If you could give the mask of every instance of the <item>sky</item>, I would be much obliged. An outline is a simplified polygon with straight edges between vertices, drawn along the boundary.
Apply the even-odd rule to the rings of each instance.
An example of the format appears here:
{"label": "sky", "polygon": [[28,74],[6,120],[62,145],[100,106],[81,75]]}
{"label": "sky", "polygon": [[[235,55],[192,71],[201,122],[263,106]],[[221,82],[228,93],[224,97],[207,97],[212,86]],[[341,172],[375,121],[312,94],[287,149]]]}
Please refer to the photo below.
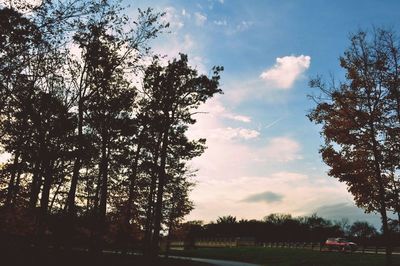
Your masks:
{"label": "sky", "polygon": [[317,92],[307,86],[310,78],[320,75],[328,79],[332,76],[339,80],[344,80],[344,74],[339,65],[339,59],[349,44],[349,35],[361,29],[371,30],[375,27],[385,27],[400,32],[398,13],[400,2],[371,0],[349,1],[294,0],[290,1],[234,0],[162,0],[156,1],[138,0],[130,4],[132,8],[152,6],[155,10],[166,12],[164,20],[170,23],[170,33],[164,34],[153,42],[154,50],[170,59],[177,56],[179,52],[188,54],[190,63],[202,73],[209,74],[213,65],[222,65],[225,69],[221,77],[221,87],[225,93],[210,100],[199,109],[205,113],[196,116],[197,123],[190,128],[189,137],[194,138],[206,137],[208,148],[203,155],[191,161],[191,167],[197,170],[196,185],[190,196],[196,207],[186,219],[212,221],[223,215],[232,215],[240,219],[260,219],[271,213],[289,213],[295,216],[316,214],[332,220],[347,218],[351,221],[365,220],[379,227],[379,216],[364,214],[363,210],[356,208],[351,194],[347,192],[346,186],[326,174],[328,169],[323,163],[318,151],[323,141],[319,133],[319,127],[310,122],[306,116],[314,104],[306,95]]}
{"label": "sky", "polygon": [[134,14],[136,9],[151,7],[165,14],[163,20],[170,23],[169,33],[164,33],[151,43],[154,51],[167,56],[166,60],[177,57],[179,52],[188,54],[190,64],[203,74],[211,74],[212,65],[221,65],[225,69],[221,76],[221,87],[224,93],[213,98],[199,108],[203,113],[196,116],[197,123],[189,129],[189,138],[207,138],[207,148],[204,154],[190,162],[192,169],[197,169],[196,185],[190,195],[196,207],[185,219],[192,220],[215,221],[219,216],[232,215],[240,219],[261,219],[271,213],[289,213],[295,216],[316,214],[332,220],[347,218],[351,221],[366,220],[379,228],[379,216],[363,214],[363,210],[356,208],[351,194],[347,192],[346,186],[326,174],[328,169],[323,163],[318,151],[323,141],[319,133],[319,127],[310,122],[306,116],[315,104],[306,96],[316,92],[307,86],[310,78],[321,75],[327,79],[332,75],[339,80],[344,80],[344,74],[339,65],[339,59],[349,44],[349,35],[361,29],[371,30],[375,27],[385,27],[400,32],[398,11],[400,7],[400,1],[356,0],[349,1],[295,0],[276,1],[262,0],[123,0],[124,4],[130,4],[128,11]]}

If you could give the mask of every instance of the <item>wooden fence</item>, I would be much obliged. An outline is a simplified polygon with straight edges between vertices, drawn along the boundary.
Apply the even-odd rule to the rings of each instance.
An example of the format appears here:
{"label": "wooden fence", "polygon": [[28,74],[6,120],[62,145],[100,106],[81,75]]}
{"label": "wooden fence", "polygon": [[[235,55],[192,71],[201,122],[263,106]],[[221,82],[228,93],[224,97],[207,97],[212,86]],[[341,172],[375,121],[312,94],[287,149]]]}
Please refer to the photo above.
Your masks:
{"label": "wooden fence", "polygon": [[[270,248],[274,247],[279,248],[294,248],[307,249],[323,251],[329,250],[328,247],[323,244],[319,243],[293,242],[270,242],[266,243],[261,243],[260,245],[264,247],[270,247]],[[362,253],[374,253],[376,254],[385,253],[385,247],[383,246],[367,246],[359,245],[361,246],[357,246],[357,249],[353,252]],[[394,247],[393,249],[393,253],[396,254],[400,254],[400,247]]]}
{"label": "wooden fence", "polygon": [[[303,249],[307,249],[319,251],[328,251],[328,248],[324,244],[312,242],[256,242],[254,238],[206,238],[204,239],[197,239],[191,243],[182,241],[173,241],[169,244],[171,249],[176,249],[205,248],[228,248],[251,246],[259,246],[267,248],[284,248]],[[364,246],[360,245],[354,252],[361,253],[378,254],[385,253],[385,247],[381,246]],[[400,254],[400,247],[396,247],[392,250],[394,254]]]}

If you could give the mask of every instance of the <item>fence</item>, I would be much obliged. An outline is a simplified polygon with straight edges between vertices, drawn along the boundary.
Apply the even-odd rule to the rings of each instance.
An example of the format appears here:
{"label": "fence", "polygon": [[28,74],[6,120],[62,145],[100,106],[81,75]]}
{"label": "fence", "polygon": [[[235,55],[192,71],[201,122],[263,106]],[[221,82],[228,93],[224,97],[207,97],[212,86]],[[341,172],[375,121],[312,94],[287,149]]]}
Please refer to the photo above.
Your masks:
{"label": "fence", "polygon": [[181,241],[171,241],[170,246],[171,249],[181,250],[191,248],[211,248],[234,247],[257,246],[255,238],[243,237],[231,238],[227,238],[221,237],[219,238],[207,238],[197,239],[193,241],[189,242]]}
{"label": "fence", "polygon": [[[309,242],[265,242],[257,243],[254,238],[206,238],[204,239],[197,239],[191,242],[177,241],[173,241],[169,244],[171,249],[180,250],[194,248],[221,248],[225,247],[233,248],[235,247],[254,246],[252,247],[259,246],[267,248],[284,248],[303,249],[307,249],[319,251],[328,251],[328,249],[323,243]],[[385,247],[381,246],[364,246],[360,245],[356,250],[351,252],[377,254],[385,253]],[[393,250],[393,254],[400,254],[400,247],[395,247]]]}
{"label": "fence", "polygon": [[[260,245],[264,247],[288,248],[296,248],[307,249],[323,251],[330,250],[322,243],[312,243],[300,242],[302,243],[296,242],[270,242],[266,243],[261,243]],[[378,254],[385,253],[385,250],[386,251],[384,246],[366,246],[360,245],[355,251],[355,252],[360,253],[373,253]],[[393,250],[393,254],[400,254],[400,247],[394,247]]]}

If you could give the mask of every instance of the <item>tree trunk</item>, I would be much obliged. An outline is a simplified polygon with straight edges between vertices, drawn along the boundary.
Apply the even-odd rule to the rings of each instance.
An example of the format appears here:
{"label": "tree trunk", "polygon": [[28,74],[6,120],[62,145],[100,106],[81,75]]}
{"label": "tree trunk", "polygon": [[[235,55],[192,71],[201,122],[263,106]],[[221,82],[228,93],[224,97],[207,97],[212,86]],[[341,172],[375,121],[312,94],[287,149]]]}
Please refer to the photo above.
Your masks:
{"label": "tree trunk", "polygon": [[[149,193],[147,202],[146,219],[145,225],[144,246],[144,251],[145,255],[150,255],[151,243],[153,226],[154,210],[153,206],[154,204],[154,193],[156,188],[157,182],[157,175],[153,173],[151,177],[151,181]],[[154,152],[153,165],[156,166],[158,165],[159,156],[161,140],[161,135],[158,139]]]}
{"label": "tree trunk", "polygon": [[47,220],[48,215],[49,199],[50,191],[52,183],[53,166],[49,156],[45,156],[48,158],[44,158],[44,165],[43,163],[44,171],[44,181],[42,190],[41,194],[40,205],[40,210],[38,218],[38,233],[39,247],[46,248],[46,237],[45,239]]}
{"label": "tree trunk", "polygon": [[105,129],[104,128],[102,136],[101,155],[101,159],[99,168],[100,170],[100,191],[99,212],[99,217],[102,222],[105,222],[106,210],[107,203],[108,183],[108,152],[107,154],[108,146],[108,137]]}
{"label": "tree trunk", "polygon": [[389,228],[388,225],[388,219],[386,211],[387,210],[386,201],[386,196],[384,184],[382,178],[382,173],[380,165],[380,160],[381,156],[377,148],[379,144],[377,142],[376,137],[375,126],[371,120],[369,124],[370,126],[370,132],[372,144],[372,148],[374,159],[375,177],[378,183],[378,188],[380,208],[379,212],[380,212],[381,216],[383,236],[384,238],[386,249],[386,259],[387,265],[391,265],[391,260],[392,248]]}
{"label": "tree trunk", "polygon": [[50,200],[50,191],[52,183],[53,175],[52,177],[53,171],[53,162],[48,158],[45,159],[44,168],[44,181],[42,190],[41,195],[40,204],[41,216],[45,216],[47,214]]}
{"label": "tree trunk", "polygon": [[164,131],[161,151],[160,158],[160,165],[158,173],[158,180],[157,195],[155,209],[154,226],[154,230],[152,242],[152,247],[151,251],[153,256],[157,255],[160,238],[160,234],[162,219],[162,211],[164,188],[166,184],[166,175],[165,171],[167,156],[167,152],[169,136],[169,129],[167,126]]}
{"label": "tree trunk", "polygon": [[29,205],[30,209],[35,209],[39,196],[40,188],[42,184],[42,168],[43,163],[39,155],[38,157],[34,168],[31,186],[30,193]]}
{"label": "tree trunk", "polygon": [[[127,214],[126,221],[129,225],[129,221],[131,218],[131,212],[133,203],[135,196],[134,197],[135,190],[135,186],[137,177],[137,173],[139,161],[140,154],[142,147],[142,134],[138,134],[138,143],[136,151],[134,156],[134,160],[131,167],[131,171],[132,171],[129,177],[129,192],[127,208]],[[146,129],[146,127],[144,127],[141,133],[143,133]]]}
{"label": "tree trunk", "polygon": [[16,181],[17,169],[19,165],[19,159],[20,153],[18,149],[17,149],[14,156],[14,160],[11,169],[10,174],[10,178],[8,186],[6,199],[5,206],[7,207],[11,206],[12,202],[13,196],[15,193],[15,189],[16,189],[15,185]]}
{"label": "tree trunk", "polygon": [[168,221],[168,232],[166,244],[166,257],[168,257],[170,251],[171,237],[171,236],[173,232],[174,222],[175,205],[173,202],[173,205],[171,209]]}
{"label": "tree trunk", "polygon": [[15,203],[20,190],[20,184],[22,172],[22,160],[19,164],[19,167],[18,167],[16,179],[13,191],[12,200],[11,205],[12,203],[12,207]]}
{"label": "tree trunk", "polygon": [[76,155],[73,170],[73,174],[71,180],[71,184],[67,199],[66,206],[66,210],[69,215],[74,215],[76,211],[75,205],[75,201],[77,186],[79,178],[79,172],[81,168],[82,160],[82,156],[83,148],[82,150],[83,142],[83,103],[80,95],[78,106],[78,127],[77,144],[78,146],[76,150]]}
{"label": "tree trunk", "polygon": [[[125,234],[129,233],[130,223],[131,218],[132,220],[133,208],[134,208],[135,192],[137,176],[140,153],[142,148],[142,134],[138,134],[138,141],[137,148],[135,153],[133,162],[131,168],[131,172],[129,178],[129,191],[128,200],[126,205],[125,222],[124,220],[125,227],[127,231]],[[129,235],[125,237],[127,243],[129,241]],[[146,128],[143,128],[142,132],[144,132]]]}

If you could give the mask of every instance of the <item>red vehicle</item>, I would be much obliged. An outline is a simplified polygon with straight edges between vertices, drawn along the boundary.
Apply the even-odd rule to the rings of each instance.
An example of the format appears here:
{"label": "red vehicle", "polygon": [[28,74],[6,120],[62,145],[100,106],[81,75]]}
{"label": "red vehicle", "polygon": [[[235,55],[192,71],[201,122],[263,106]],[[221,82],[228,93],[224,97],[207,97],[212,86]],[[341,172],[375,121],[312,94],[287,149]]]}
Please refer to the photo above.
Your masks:
{"label": "red vehicle", "polygon": [[325,245],[329,250],[338,249],[336,250],[349,251],[353,251],[357,249],[357,244],[353,242],[347,241],[346,239],[342,238],[328,238],[325,243]]}

